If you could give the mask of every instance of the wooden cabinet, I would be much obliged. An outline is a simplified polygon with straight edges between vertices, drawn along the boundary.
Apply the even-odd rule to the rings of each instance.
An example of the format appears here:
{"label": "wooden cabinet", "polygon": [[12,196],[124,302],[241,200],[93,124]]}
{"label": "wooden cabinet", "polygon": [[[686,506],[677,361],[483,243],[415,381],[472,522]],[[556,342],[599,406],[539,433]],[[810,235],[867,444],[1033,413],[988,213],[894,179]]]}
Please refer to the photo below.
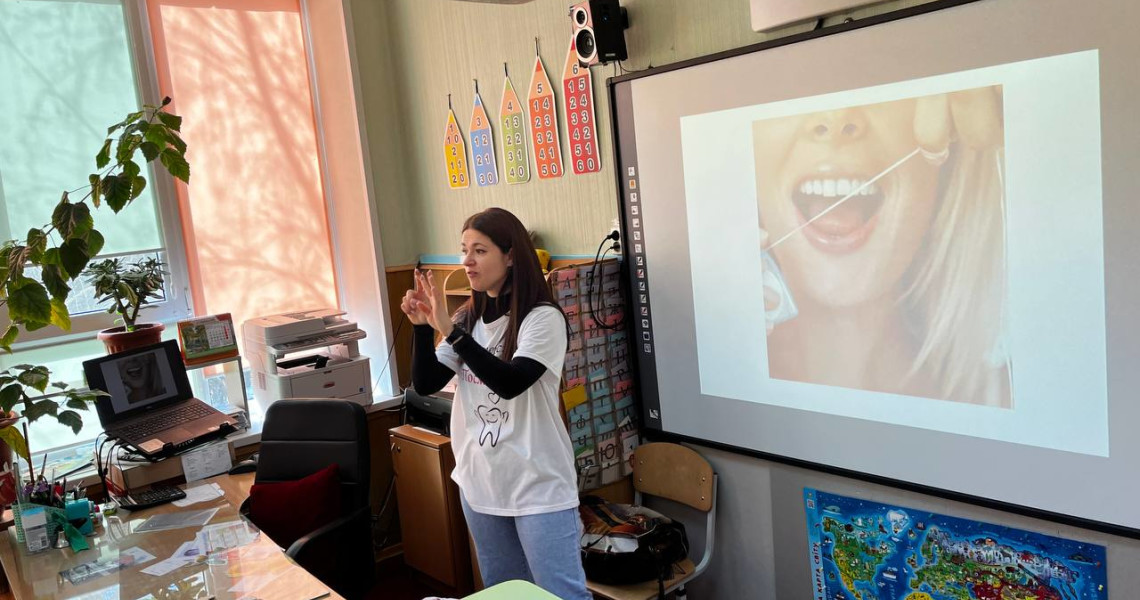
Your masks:
{"label": "wooden cabinet", "polygon": [[396,475],[396,489],[405,562],[410,567],[453,589],[458,596],[472,592],[472,572],[467,530],[460,505],[458,488],[449,477],[455,465],[449,438],[418,429],[408,424],[390,430],[393,465]]}

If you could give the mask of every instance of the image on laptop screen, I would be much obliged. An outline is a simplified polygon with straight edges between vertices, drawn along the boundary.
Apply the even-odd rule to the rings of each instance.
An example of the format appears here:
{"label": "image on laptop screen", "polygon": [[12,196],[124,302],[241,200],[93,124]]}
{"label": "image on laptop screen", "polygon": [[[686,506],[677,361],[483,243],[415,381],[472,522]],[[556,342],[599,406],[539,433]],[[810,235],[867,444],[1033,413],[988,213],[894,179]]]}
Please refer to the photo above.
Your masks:
{"label": "image on laptop screen", "polygon": [[138,409],[157,402],[175,397],[178,392],[167,354],[160,346],[152,351],[126,356],[117,360],[108,360],[100,365],[115,414],[121,414],[126,411]]}

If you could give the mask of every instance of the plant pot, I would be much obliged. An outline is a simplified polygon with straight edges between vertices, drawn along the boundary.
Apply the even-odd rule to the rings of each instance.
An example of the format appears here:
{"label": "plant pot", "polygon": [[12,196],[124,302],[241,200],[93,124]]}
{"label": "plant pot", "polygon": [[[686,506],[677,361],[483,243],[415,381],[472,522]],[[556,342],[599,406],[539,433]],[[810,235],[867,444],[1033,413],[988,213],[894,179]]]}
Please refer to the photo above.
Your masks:
{"label": "plant pot", "polygon": [[108,354],[112,354],[149,345],[161,343],[161,335],[166,327],[160,323],[148,323],[135,325],[135,331],[127,332],[124,326],[116,327],[100,331],[96,336],[105,344]]}

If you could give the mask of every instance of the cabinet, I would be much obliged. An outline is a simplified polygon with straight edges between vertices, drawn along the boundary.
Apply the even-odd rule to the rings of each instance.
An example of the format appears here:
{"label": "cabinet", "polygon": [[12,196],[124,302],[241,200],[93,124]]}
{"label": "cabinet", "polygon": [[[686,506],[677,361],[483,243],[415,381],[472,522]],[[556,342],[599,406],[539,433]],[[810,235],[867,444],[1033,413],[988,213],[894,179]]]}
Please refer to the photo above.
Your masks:
{"label": "cabinet", "polygon": [[449,438],[406,425],[390,429],[393,465],[396,476],[396,488],[404,556],[408,566],[453,589],[458,596],[472,592],[472,567],[466,526],[460,503],[458,488],[449,477],[455,465]]}

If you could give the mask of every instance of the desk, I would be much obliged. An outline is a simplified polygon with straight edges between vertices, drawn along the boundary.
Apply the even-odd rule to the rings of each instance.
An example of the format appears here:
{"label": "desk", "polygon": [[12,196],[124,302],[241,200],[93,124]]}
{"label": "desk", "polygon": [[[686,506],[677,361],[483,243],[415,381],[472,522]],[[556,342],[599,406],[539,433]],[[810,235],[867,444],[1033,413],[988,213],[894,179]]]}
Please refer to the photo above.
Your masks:
{"label": "desk", "polygon": [[558,600],[557,597],[529,582],[517,580],[513,580],[498,584],[467,597],[466,600]]}
{"label": "desk", "polygon": [[[234,476],[222,475],[207,479],[204,483],[218,483],[225,493],[224,497],[182,508],[169,504],[132,513],[121,510],[117,516],[107,517],[97,536],[87,539],[91,549],[76,553],[69,549],[53,549],[32,555],[16,543],[14,527],[0,534],[0,559],[16,600],[48,598],[113,598],[127,600],[143,599],[172,585],[205,587],[204,595],[176,595],[172,597],[237,598],[255,593],[259,598],[341,598],[337,594],[294,563],[266,535],[260,535],[253,543],[213,555],[206,561],[179,568],[163,576],[152,576],[139,571],[171,556],[182,543],[193,540],[197,527],[144,533],[133,533],[143,521],[154,514],[219,507],[210,524],[240,520],[237,508],[248,493],[254,479],[251,473]],[[59,581],[58,572],[100,558],[116,558],[120,551],[136,546],[155,556],[154,560],[76,585]],[[259,577],[257,590],[230,592],[244,578]]]}

